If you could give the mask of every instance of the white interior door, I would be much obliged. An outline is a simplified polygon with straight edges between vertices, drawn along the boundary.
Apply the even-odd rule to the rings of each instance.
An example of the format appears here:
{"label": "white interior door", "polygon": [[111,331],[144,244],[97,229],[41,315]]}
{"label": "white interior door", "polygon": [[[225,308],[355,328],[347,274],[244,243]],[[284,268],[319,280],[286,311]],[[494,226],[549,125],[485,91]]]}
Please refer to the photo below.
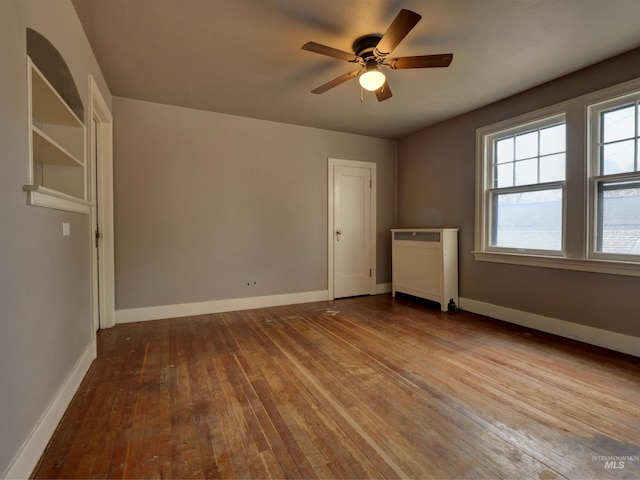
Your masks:
{"label": "white interior door", "polygon": [[349,166],[335,164],[333,168],[333,275],[334,298],[363,295],[372,293],[373,271],[372,236],[372,172],[370,167]]}

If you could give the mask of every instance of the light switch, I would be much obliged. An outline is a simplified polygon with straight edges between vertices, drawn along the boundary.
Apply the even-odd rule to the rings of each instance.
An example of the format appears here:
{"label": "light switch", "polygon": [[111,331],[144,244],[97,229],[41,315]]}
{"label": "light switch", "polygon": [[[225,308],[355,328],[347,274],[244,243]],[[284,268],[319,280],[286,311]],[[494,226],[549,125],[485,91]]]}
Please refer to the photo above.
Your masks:
{"label": "light switch", "polygon": [[70,223],[65,222],[62,224],[63,236],[70,236],[71,232],[71,230]]}

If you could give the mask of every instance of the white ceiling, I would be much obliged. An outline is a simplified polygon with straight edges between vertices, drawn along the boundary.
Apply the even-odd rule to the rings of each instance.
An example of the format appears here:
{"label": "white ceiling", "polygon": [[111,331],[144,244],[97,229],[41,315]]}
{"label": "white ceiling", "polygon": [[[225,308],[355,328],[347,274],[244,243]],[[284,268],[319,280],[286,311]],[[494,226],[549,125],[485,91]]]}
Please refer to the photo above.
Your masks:
{"label": "white ceiling", "polygon": [[[640,46],[640,0],[72,0],[113,95],[267,120],[386,138],[398,138],[435,123],[479,107]],[[317,96],[309,91],[353,69],[349,63],[300,49],[305,42],[312,41],[350,52],[353,41],[361,35],[384,32],[402,7],[417,12],[423,17],[390,57],[448,53],[455,54],[450,68],[399,70],[385,70],[394,97],[378,103],[374,94],[365,92],[364,103],[360,102],[360,87],[355,79]]]}

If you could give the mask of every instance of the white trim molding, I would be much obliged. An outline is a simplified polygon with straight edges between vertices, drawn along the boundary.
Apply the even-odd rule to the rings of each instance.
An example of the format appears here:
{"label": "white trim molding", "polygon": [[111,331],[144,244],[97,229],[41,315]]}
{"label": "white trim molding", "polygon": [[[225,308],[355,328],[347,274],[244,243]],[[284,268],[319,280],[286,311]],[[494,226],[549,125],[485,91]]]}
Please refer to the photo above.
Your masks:
{"label": "white trim molding", "polygon": [[0,478],[30,478],[32,473],[77,390],[96,356],[96,344],[94,340],[87,347],[80,357],[73,369],[32,431],[7,469]]}
{"label": "white trim molding", "polygon": [[640,357],[640,338],[628,335],[548,317],[466,298],[460,297],[460,309],[541,331],[627,354]]}
{"label": "white trim molding", "polygon": [[548,256],[515,254],[493,252],[472,251],[476,261],[502,263],[529,266],[581,271],[610,274],[632,276],[640,276],[640,267],[638,263],[617,261],[601,259],[593,259],[565,258]]}
{"label": "white trim molding", "polygon": [[24,185],[23,190],[27,192],[27,204],[33,206],[37,206],[88,215],[91,209],[91,203],[50,189],[39,185]]}
{"label": "white trim molding", "polygon": [[[89,152],[87,161],[90,167],[90,196],[92,200],[90,234],[92,255],[92,304],[94,327],[109,328],[115,326],[115,271],[113,203],[113,119],[109,108],[93,76],[89,74],[89,119],[90,125],[88,138]],[[96,225],[100,226],[102,236],[98,242],[99,249],[94,247]],[[96,131],[93,130],[92,121],[96,122]]]}
{"label": "white trim molding", "polygon": [[329,300],[329,295],[327,290],[265,296],[251,297],[182,304],[116,310],[116,324],[200,315],[253,309],[316,302]]}

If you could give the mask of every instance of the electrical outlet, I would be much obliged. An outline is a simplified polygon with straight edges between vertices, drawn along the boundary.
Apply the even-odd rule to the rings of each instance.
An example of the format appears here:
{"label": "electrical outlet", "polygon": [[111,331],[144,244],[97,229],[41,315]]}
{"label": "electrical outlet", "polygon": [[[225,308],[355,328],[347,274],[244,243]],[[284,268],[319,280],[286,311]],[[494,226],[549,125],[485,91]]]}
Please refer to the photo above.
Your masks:
{"label": "electrical outlet", "polygon": [[70,223],[66,222],[65,222],[62,224],[63,236],[70,236],[71,234],[71,230]]}

